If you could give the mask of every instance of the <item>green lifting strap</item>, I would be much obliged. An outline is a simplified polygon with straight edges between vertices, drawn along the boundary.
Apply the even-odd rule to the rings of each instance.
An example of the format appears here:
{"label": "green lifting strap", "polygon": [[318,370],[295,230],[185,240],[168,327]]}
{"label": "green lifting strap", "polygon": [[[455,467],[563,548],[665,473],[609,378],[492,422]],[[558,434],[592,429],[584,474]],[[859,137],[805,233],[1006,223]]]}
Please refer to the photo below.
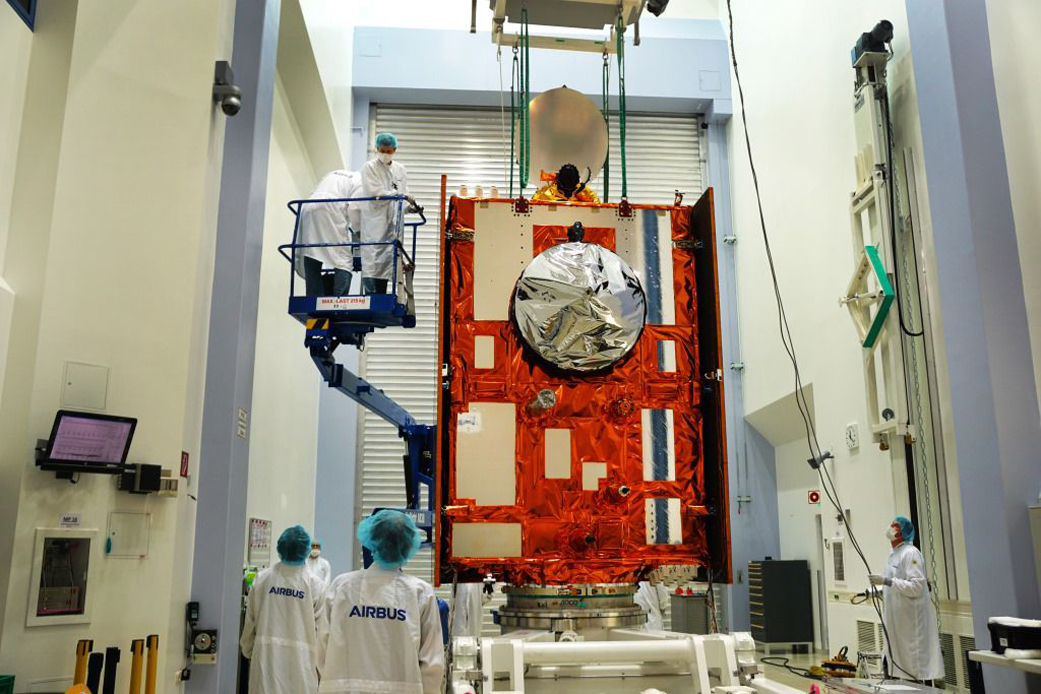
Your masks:
{"label": "green lifting strap", "polygon": [[617,55],[619,75],[619,125],[622,178],[622,198],[627,198],[627,172],[626,149],[626,106],[625,83],[624,50],[624,26],[623,19],[620,14],[618,18],[616,37],[617,41]]}
{"label": "green lifting strap", "polygon": [[530,116],[529,112],[530,92],[530,42],[527,10],[522,8],[521,17],[521,50],[522,80],[521,95],[523,106],[521,113],[521,154],[520,189],[521,196],[528,185],[530,164]]}
{"label": "green lifting strap", "polygon": [[521,13],[521,18],[524,23],[524,152],[525,166],[521,183],[522,193],[528,185],[528,180],[531,176],[531,44],[531,35],[528,26],[528,10],[524,9]]}
{"label": "green lifting strap", "polygon": [[517,163],[516,154],[516,143],[515,141],[517,108],[515,94],[515,87],[519,70],[518,48],[514,45],[514,54],[511,72],[511,117],[509,158],[510,162],[509,171],[509,197],[513,198],[514,169]]}
{"label": "green lifting strap", "polygon": [[603,194],[602,201],[606,203],[608,201],[610,176],[610,129],[609,106],[609,70],[610,64],[609,55],[605,49],[603,56],[602,97],[602,111],[608,135],[608,146],[603,167]]}

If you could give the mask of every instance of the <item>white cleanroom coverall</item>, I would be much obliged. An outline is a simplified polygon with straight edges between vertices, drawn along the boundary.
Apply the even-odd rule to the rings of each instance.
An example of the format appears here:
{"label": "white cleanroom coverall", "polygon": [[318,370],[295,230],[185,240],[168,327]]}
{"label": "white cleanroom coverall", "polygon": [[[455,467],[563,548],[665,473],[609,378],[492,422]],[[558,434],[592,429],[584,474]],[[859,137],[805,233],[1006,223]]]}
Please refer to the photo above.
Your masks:
{"label": "white cleanroom coverall", "polygon": [[321,581],[323,588],[328,587],[331,581],[331,567],[329,561],[322,556],[314,557],[309,556],[305,562],[309,571]]}
{"label": "white cleanroom coverall", "polygon": [[304,565],[291,566],[280,562],[259,574],[250,590],[240,644],[243,655],[250,659],[249,694],[308,694],[318,691],[319,634],[325,631],[324,587]]}
{"label": "white cleanroom coverall", "polygon": [[[362,203],[328,202],[303,203],[300,208],[300,220],[297,244],[336,244],[357,242],[357,238],[352,238],[348,232],[348,226],[360,234],[360,208]],[[335,170],[324,176],[308,199],[315,200],[363,197],[360,173],[344,170]],[[342,270],[351,271],[353,266],[353,248],[349,246],[298,248],[298,272],[302,273],[299,259],[304,256],[313,258],[331,267]]]}
{"label": "white cleanroom coverall", "polygon": [[443,637],[438,606],[432,587],[426,582],[397,570],[387,570],[375,564],[368,569],[342,574],[335,578],[326,595],[327,630],[323,636],[320,693],[377,694],[438,694],[441,690],[444,661]]}
{"label": "white cleanroom coverall", "polygon": [[635,603],[648,612],[648,618],[645,628],[651,631],[664,631],[664,616],[669,595],[667,588],[662,585],[654,585],[648,582],[640,582],[634,599]]}
{"label": "white cleanroom coverall", "polygon": [[[388,165],[376,158],[366,162],[361,171],[362,197],[375,197],[397,195],[408,195],[407,172],[404,166],[393,161]],[[361,215],[361,239],[363,243],[399,241],[396,216],[399,209],[399,201],[369,201],[362,204]],[[392,279],[394,255],[392,245],[368,246],[362,245],[362,265],[364,277],[388,280]],[[403,202],[401,209],[407,208],[409,203]]]}
{"label": "white cleanroom coverall", "polygon": [[453,636],[481,637],[483,628],[483,607],[490,601],[490,597],[484,592],[484,583],[460,583],[456,585],[451,628]]}
{"label": "white cleanroom coverall", "polygon": [[935,610],[930,595],[921,552],[911,544],[906,542],[891,550],[883,576],[888,584],[883,589],[884,609],[883,613],[889,641],[883,655],[887,659],[890,676],[901,679],[936,680],[945,678]]}

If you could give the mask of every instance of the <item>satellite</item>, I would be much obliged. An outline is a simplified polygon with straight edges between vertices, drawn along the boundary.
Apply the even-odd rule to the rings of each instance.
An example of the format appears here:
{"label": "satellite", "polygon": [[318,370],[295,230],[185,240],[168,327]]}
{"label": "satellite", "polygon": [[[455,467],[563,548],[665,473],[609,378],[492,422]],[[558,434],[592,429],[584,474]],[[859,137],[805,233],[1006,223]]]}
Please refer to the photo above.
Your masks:
{"label": "satellite", "polygon": [[[709,189],[695,205],[657,205],[463,197],[451,197],[441,258],[441,362],[446,365],[438,411],[439,449],[437,568],[441,582],[506,581],[518,625],[540,626],[520,604],[549,606],[560,594],[613,596],[639,581],[730,580],[728,505],[716,255],[712,193]],[[603,118],[582,118],[592,101],[566,87],[541,94],[531,103],[533,169],[577,161],[586,166],[605,161],[607,136]],[[499,613],[505,628],[512,615],[510,604]],[[575,137],[574,121],[583,121],[583,137]],[[625,624],[624,606],[610,624]]]}

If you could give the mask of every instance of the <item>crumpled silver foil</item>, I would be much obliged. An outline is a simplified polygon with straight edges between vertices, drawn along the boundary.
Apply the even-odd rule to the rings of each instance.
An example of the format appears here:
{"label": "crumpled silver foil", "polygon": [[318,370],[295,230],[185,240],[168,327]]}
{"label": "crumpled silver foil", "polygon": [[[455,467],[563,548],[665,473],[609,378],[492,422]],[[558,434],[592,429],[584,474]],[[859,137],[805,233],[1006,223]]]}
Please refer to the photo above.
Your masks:
{"label": "crumpled silver foil", "polygon": [[513,307],[514,317],[524,340],[542,358],[561,369],[588,372],[606,368],[626,356],[637,343],[646,319],[646,298],[639,279],[632,269],[616,254],[598,245],[581,242],[571,242],[553,246],[533,259],[523,272],[515,287]]}

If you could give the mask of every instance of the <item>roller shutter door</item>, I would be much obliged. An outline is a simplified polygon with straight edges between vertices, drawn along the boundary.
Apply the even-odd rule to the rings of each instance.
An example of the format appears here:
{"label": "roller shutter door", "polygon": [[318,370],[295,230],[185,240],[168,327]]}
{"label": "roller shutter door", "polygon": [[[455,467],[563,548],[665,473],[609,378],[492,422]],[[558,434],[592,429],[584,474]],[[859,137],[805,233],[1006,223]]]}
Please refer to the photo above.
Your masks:
{"label": "roller shutter door", "polygon": [[[413,329],[389,328],[368,336],[362,358],[363,376],[397,401],[421,422],[433,424],[436,410],[437,348],[436,344],[438,223],[440,212],[440,175],[448,174],[449,196],[465,183],[472,195],[476,185],[482,185],[487,196],[493,184],[504,197],[508,190],[508,171],[505,167],[510,121],[496,109],[470,109],[376,104],[371,108],[369,153],[372,157],[376,132],[395,132],[401,144],[396,160],[407,166],[410,191],[424,207],[429,223],[420,228],[414,284],[418,325]],[[677,189],[686,192],[686,202],[696,201],[703,188],[699,121],[695,116],[632,114],[627,118],[627,159],[629,199],[633,202],[671,204]],[[359,519],[379,507],[401,507],[405,505],[402,456],[405,448],[394,427],[365,411],[361,425],[360,448]],[[612,116],[611,148],[610,201],[617,201],[622,188],[617,115]],[[431,551],[425,550],[407,566],[409,572],[432,582],[433,562]],[[604,192],[599,178],[589,184],[602,196]],[[525,195],[533,194],[537,181],[530,183]]]}

